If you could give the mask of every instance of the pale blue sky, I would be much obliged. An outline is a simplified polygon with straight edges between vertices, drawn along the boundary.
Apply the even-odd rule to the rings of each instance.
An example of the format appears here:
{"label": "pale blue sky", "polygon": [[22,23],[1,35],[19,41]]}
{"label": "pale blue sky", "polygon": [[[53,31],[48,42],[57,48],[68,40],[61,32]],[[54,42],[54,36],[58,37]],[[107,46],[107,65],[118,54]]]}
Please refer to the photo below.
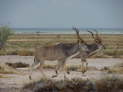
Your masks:
{"label": "pale blue sky", "polygon": [[82,28],[123,28],[123,0],[0,0],[0,26],[1,24],[4,25],[9,24],[9,26],[14,27],[23,27],[28,28],[26,27],[45,28],[70,28],[73,26],[81,27]]}

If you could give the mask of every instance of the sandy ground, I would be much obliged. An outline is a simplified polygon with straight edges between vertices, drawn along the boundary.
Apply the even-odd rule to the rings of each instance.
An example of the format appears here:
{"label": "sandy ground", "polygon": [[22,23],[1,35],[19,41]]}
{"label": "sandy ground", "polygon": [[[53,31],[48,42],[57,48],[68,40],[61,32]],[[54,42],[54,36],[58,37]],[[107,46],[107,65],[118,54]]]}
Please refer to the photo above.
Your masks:
{"label": "sandy ground", "polygon": [[[80,72],[78,71],[71,71],[69,75],[67,73],[66,77],[69,79],[74,78],[81,78],[97,80],[108,75],[113,76],[114,76],[114,74],[112,75],[113,74],[109,74],[106,72],[105,72],[99,70],[105,68],[103,67],[108,67],[117,66],[123,63],[123,60],[119,58],[97,58],[95,59],[87,59],[88,65],[88,66],[92,68],[93,69],[89,69],[84,75]],[[6,76],[6,78],[0,78],[0,88],[20,88],[24,86],[26,84],[36,81],[40,80],[40,79],[45,77],[41,75],[43,74],[38,70],[33,71],[32,74],[32,80],[29,79],[29,74],[30,74],[29,70],[25,68],[26,69],[16,69],[20,72],[22,73],[18,74],[0,74],[1,75]],[[32,64],[33,62],[34,57],[32,56],[0,56],[0,63],[13,62],[13,63],[16,62],[23,62],[28,64]],[[53,80],[60,80],[64,79],[64,73],[62,72],[60,72],[59,76],[55,78],[52,78],[52,77],[55,73],[53,69],[45,69],[44,72],[47,78],[49,78]],[[67,66],[77,66],[81,65],[80,59],[75,59],[77,58],[71,60],[67,60]],[[56,61],[51,61],[53,62],[47,61],[45,62],[46,66],[47,64],[54,65],[58,62]],[[115,74],[115,76],[119,76],[123,77],[123,75],[121,74]]]}

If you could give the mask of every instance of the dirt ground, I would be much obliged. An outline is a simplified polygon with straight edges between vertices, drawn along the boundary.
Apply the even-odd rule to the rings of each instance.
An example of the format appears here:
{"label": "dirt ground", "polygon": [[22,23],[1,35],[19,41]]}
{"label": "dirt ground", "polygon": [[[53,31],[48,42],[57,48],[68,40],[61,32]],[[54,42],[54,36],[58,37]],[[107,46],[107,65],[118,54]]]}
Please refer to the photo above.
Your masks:
{"label": "dirt ground", "polygon": [[[89,79],[93,80],[97,80],[108,75],[112,76],[112,74],[109,73],[105,71],[101,71],[106,67],[110,67],[123,65],[123,59],[117,58],[95,58],[91,59],[87,59],[88,64],[89,68],[87,72],[83,75],[81,72],[77,71],[70,71],[70,75],[66,74],[66,76],[68,79],[77,78]],[[1,89],[8,88],[20,88],[29,83],[40,80],[42,78],[44,78],[45,77],[41,75],[43,74],[38,70],[34,70],[32,73],[32,80],[29,79],[29,75],[30,73],[28,69],[29,68],[20,68],[22,69],[18,69],[16,70],[20,73],[14,74],[0,74],[1,76],[5,76],[6,77],[1,77],[0,80],[0,89],[3,88]],[[10,62],[14,63],[17,62],[22,62],[28,64],[30,64],[30,66],[33,62],[34,57],[32,56],[0,56],[0,64],[2,64],[7,62],[11,63]],[[56,72],[52,69],[45,69],[44,72],[47,78],[53,80],[60,80],[64,79],[64,73],[62,72],[60,72],[59,76],[55,78],[52,78],[52,77],[55,73]],[[76,58],[75,58],[71,60],[67,60],[66,65],[69,66],[80,66],[81,64],[81,63],[80,59]],[[50,66],[56,65],[57,61],[51,61],[53,62],[47,61],[44,63],[47,65],[52,65]],[[113,75],[123,77],[123,74],[113,74]]]}

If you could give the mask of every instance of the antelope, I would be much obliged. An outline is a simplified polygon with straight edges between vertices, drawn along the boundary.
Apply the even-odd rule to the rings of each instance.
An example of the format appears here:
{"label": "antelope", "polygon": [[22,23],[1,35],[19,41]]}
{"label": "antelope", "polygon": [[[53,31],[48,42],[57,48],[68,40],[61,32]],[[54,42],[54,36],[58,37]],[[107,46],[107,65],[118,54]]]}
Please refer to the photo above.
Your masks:
{"label": "antelope", "polygon": [[[87,57],[92,55],[98,52],[104,48],[104,44],[103,46],[101,38],[98,35],[97,33],[94,37],[94,35],[91,31],[87,31],[91,33],[93,40],[94,38],[94,43],[92,44],[88,44],[81,38],[79,34],[79,30],[77,28],[73,28],[73,30],[75,30],[77,37],[77,42],[75,43],[60,43],[55,45],[49,46],[38,47],[35,49],[35,53],[34,62],[31,66],[31,70],[32,68],[33,67],[39,63],[40,63],[39,69],[43,74],[43,66],[46,60],[50,60],[51,63],[54,60],[58,60],[57,65],[55,69],[56,75],[52,76],[53,77],[57,77],[58,73],[58,70],[66,70],[65,64],[67,59],[70,58],[77,56],[79,53],[81,57],[82,68],[83,66],[84,68],[84,63],[86,63],[86,69],[81,71],[84,73],[87,69],[87,64],[88,66],[86,59]],[[28,77],[31,79],[31,76]],[[69,73],[68,71],[67,73]],[[64,75],[65,77],[65,74]]]}
{"label": "antelope", "polygon": [[[79,34],[79,30],[76,28],[72,28],[77,32],[77,36],[80,41],[80,44],[79,42],[80,45],[79,46],[80,50],[79,48],[80,51],[79,52],[82,64],[81,68],[84,68],[82,69],[81,69],[83,73],[87,71],[88,64],[86,59],[89,57],[98,53],[100,53],[104,50],[102,49],[105,49],[105,45],[103,43],[101,38],[96,30],[93,30],[97,33],[95,34],[92,32],[88,30],[88,31],[91,35],[94,40],[94,42],[89,44],[90,43],[87,43],[81,38]],[[84,65],[85,63],[85,67]]]}

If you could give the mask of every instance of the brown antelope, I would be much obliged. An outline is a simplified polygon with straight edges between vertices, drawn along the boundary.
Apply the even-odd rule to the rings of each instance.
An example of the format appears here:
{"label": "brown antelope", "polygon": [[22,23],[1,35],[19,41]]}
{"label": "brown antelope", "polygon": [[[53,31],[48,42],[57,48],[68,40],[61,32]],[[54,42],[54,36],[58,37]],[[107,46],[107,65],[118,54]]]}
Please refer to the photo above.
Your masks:
{"label": "brown antelope", "polygon": [[[35,53],[34,63],[33,63],[31,67],[33,67],[37,64],[40,63],[39,69],[42,71],[43,74],[43,67],[45,60],[50,60],[52,63],[52,60],[56,60],[58,61],[58,65],[57,65],[55,70],[56,70],[56,75],[54,77],[58,75],[58,72],[57,71],[60,69],[64,69],[65,67],[65,63],[67,58],[71,58],[76,56],[76,55],[80,54],[81,57],[82,67],[84,67],[84,63],[86,63],[86,67],[83,71],[82,69],[83,74],[87,69],[87,65],[86,58],[98,52],[104,48],[104,44],[103,46],[101,38],[98,35],[97,33],[94,37],[94,35],[91,31],[87,31],[90,32],[94,40],[94,43],[92,44],[88,44],[81,38],[79,34],[79,30],[77,28],[73,28],[74,31],[75,29],[77,36],[77,42],[75,43],[61,43],[51,46],[45,46],[36,48]],[[31,76],[30,77],[31,79]]]}

